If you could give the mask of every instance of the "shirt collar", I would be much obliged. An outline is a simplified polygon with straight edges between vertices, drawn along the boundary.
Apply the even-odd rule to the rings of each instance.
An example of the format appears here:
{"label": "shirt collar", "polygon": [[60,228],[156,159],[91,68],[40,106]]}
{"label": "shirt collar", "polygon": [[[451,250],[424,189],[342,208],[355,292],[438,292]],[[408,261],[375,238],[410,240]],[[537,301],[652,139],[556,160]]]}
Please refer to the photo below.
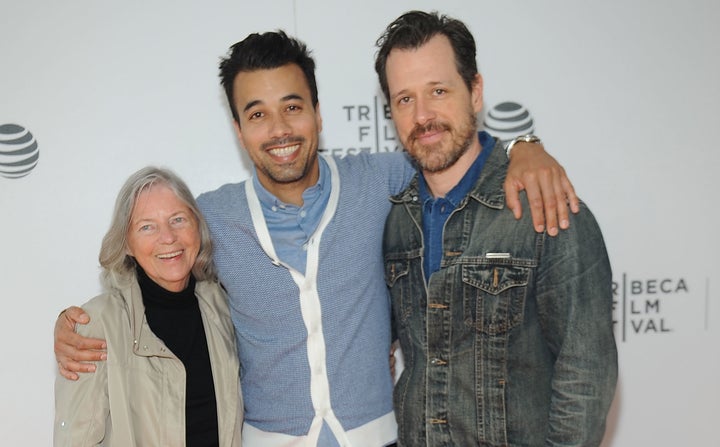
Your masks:
{"label": "shirt collar", "polygon": [[[329,167],[324,157],[318,156],[319,166],[319,175],[318,182],[304,191],[302,195],[303,199],[303,207],[307,208],[311,207],[313,203],[323,196],[323,192],[330,188],[330,176]],[[253,167],[254,174],[252,180],[257,195],[263,209],[270,209],[274,211],[283,210],[297,210],[301,207],[283,202],[266,189],[258,180],[257,171],[255,167]]]}
{"label": "shirt collar", "polygon": [[[493,148],[494,142],[493,137],[484,131],[478,133],[479,142],[483,148],[461,179],[446,195],[444,199],[452,204],[453,207],[457,207],[462,199],[470,192],[481,172],[489,155]],[[424,203],[428,200],[435,200],[431,194],[421,169],[418,174],[418,185],[421,202]]]}

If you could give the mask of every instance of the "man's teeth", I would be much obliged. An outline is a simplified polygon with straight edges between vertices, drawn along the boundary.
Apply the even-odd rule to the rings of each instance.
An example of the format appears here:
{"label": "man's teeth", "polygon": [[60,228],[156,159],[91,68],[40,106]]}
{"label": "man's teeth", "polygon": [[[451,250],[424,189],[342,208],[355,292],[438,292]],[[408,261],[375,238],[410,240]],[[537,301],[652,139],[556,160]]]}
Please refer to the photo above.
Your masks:
{"label": "man's teeth", "polygon": [[289,155],[296,151],[298,148],[299,150],[300,144],[286,147],[270,149],[269,152],[271,155],[279,157],[284,157]]}
{"label": "man's teeth", "polygon": [[166,259],[175,257],[180,255],[181,253],[182,255],[182,250],[180,250],[175,252],[164,254],[160,254],[156,256],[161,259]]}

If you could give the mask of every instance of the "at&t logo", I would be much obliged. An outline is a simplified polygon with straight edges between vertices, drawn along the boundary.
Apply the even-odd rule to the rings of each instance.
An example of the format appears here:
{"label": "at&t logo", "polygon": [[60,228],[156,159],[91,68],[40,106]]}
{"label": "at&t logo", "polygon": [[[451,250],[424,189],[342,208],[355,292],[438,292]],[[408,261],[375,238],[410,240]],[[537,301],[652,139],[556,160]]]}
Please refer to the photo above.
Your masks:
{"label": "at&t logo", "polygon": [[0,127],[0,176],[13,179],[23,177],[27,175],[34,169],[38,162],[39,158],[39,151],[37,142],[32,134],[22,126],[14,124],[2,124]]}

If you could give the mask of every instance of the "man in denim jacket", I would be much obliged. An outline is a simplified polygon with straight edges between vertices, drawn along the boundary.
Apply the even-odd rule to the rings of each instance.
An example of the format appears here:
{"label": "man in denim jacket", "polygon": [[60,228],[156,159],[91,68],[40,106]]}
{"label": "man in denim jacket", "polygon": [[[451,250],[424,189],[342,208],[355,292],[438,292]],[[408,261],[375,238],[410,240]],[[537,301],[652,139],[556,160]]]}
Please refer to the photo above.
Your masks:
{"label": "man in denim jacket", "polygon": [[406,367],[394,391],[394,403],[399,426],[399,445],[576,446],[597,446],[601,442],[617,379],[617,354],[612,329],[611,271],[603,239],[594,217],[586,207],[571,217],[570,228],[555,237],[534,231],[527,212],[520,221],[504,205],[503,183],[508,164],[501,144],[487,133],[477,131],[476,114],[482,109],[482,79],[476,68],[474,39],[462,22],[434,13],[412,11],[390,24],[378,42],[376,66],[400,139],[420,170],[406,191],[394,197],[384,236],[386,279],[392,295],[395,322]]}

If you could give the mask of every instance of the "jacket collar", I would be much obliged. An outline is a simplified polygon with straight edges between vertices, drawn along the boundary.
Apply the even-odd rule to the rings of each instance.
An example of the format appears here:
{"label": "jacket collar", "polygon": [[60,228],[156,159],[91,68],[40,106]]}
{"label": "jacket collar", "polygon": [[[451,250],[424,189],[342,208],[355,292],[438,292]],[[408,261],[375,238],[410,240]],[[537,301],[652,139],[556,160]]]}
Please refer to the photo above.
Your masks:
{"label": "jacket collar", "polygon": [[130,326],[133,336],[133,351],[136,355],[145,356],[173,357],[170,350],[150,329],[145,316],[145,309],[142,298],[142,294],[137,279],[136,274],[134,271],[129,277],[127,282],[123,281],[123,284],[114,284],[121,298],[125,301],[130,319]]}
{"label": "jacket collar", "polygon": [[[138,355],[145,356],[174,357],[170,350],[161,339],[152,332],[147,322],[142,296],[135,271],[121,283],[115,282],[112,286],[124,301],[128,309],[130,327],[133,335],[133,352]],[[206,300],[216,301],[223,298],[214,297],[218,290],[205,281],[197,281],[195,287],[195,295],[198,299],[199,304],[203,313],[212,324],[218,325],[223,318],[230,319],[229,312],[226,308],[219,309],[215,302],[206,302]]]}
{"label": "jacket collar", "polygon": [[[489,155],[484,167],[474,185],[466,197],[462,201],[459,206],[464,206],[468,200],[473,199],[490,208],[497,209],[503,209],[505,206],[505,194],[503,188],[503,184],[506,177],[507,169],[509,162],[505,153],[502,142],[495,138],[495,143],[494,147],[484,147],[483,150],[488,150],[492,151]],[[397,195],[390,197],[392,203],[420,204],[419,183],[417,173],[406,189]]]}

